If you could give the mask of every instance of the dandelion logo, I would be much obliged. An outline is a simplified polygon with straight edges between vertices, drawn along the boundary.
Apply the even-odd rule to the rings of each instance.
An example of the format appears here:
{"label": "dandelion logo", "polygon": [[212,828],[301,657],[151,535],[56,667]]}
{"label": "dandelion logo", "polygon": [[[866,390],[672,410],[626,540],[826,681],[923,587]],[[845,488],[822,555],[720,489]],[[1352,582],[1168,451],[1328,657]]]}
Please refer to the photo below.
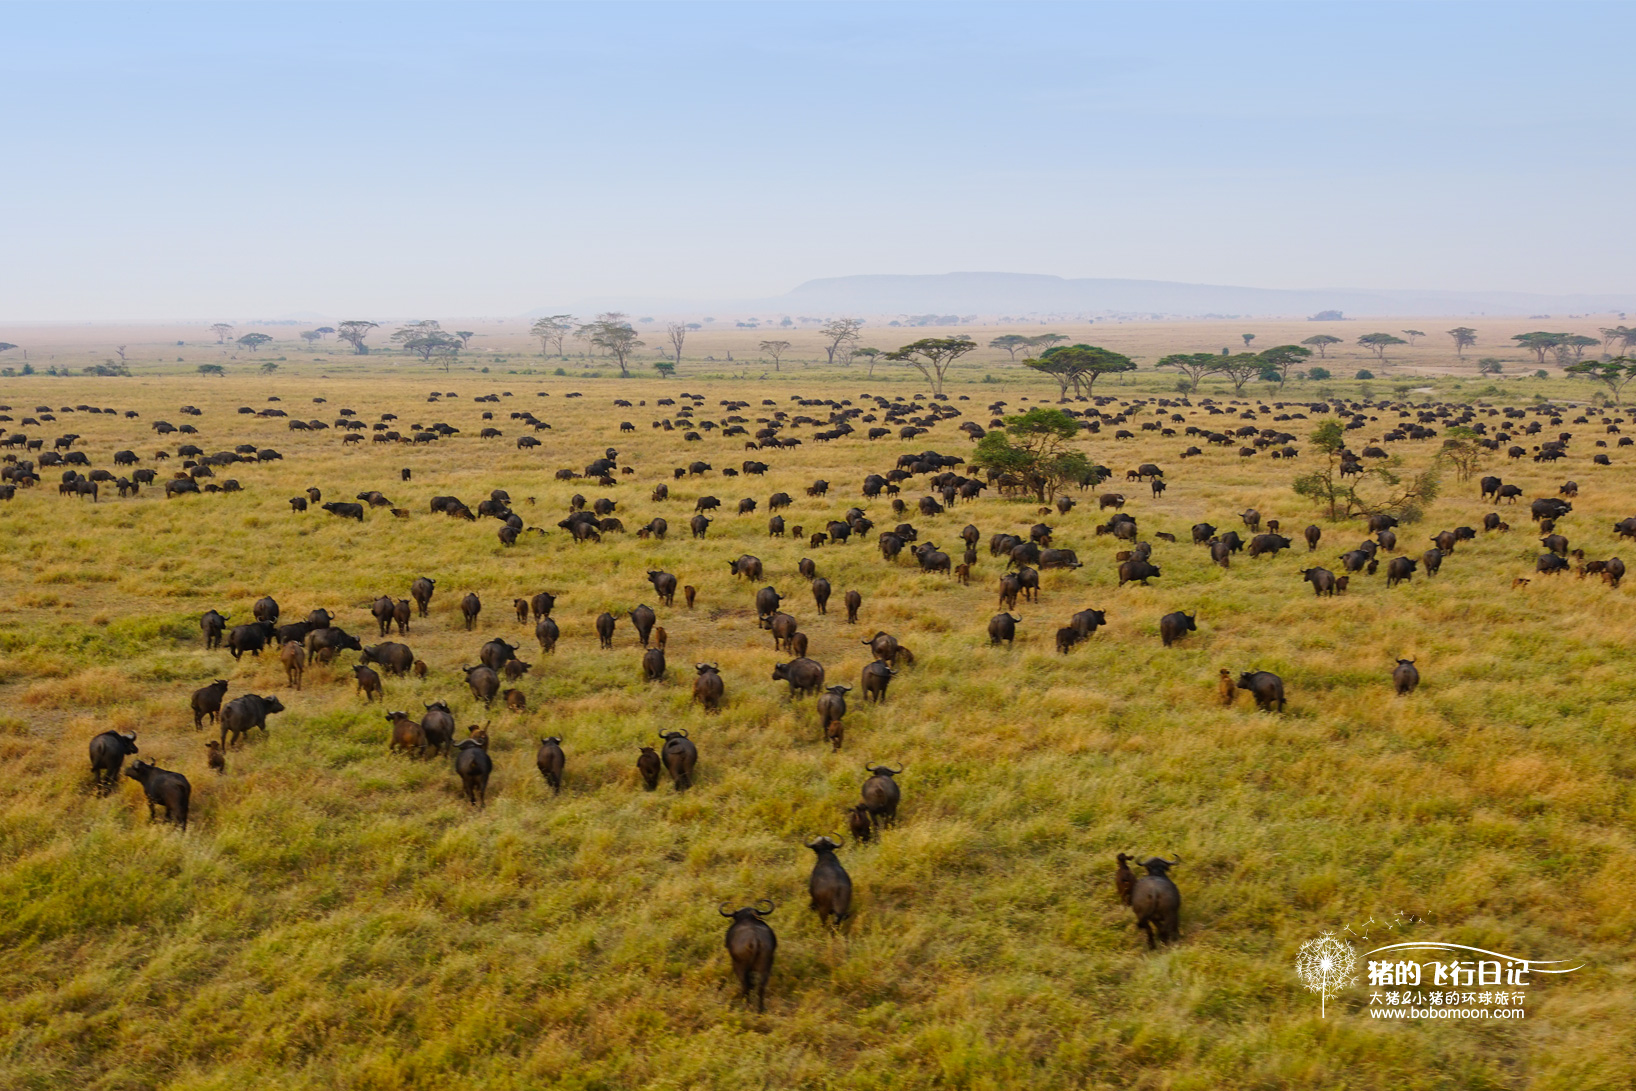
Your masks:
{"label": "dandelion logo", "polygon": [[1308,989],[1319,994],[1321,1002],[1321,1018],[1325,1016],[1327,999],[1337,997],[1342,988],[1352,983],[1356,964],[1356,956],[1351,947],[1331,932],[1326,931],[1317,938],[1304,943],[1299,950],[1296,962],[1296,974]]}

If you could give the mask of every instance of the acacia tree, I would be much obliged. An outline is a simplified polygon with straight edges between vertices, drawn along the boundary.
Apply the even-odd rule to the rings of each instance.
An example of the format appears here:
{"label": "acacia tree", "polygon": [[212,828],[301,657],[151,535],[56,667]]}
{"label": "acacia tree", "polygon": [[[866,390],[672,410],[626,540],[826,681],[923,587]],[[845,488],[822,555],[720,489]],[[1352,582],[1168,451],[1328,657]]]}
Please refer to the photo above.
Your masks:
{"label": "acacia tree", "polygon": [[1402,330],[1401,332],[1408,338],[1409,344],[1414,347],[1417,337],[1426,336],[1425,331],[1413,330]]}
{"label": "acacia tree", "polygon": [[1217,357],[1216,373],[1222,374],[1233,386],[1235,394],[1242,394],[1244,385],[1268,369],[1268,365],[1260,354],[1242,353],[1224,357]]}
{"label": "acacia tree", "polygon": [[16,344],[4,342],[0,342],[0,354],[9,351],[18,347]]}
{"label": "acacia tree", "polygon": [[226,323],[216,323],[209,327],[210,331],[216,334],[218,338],[218,344],[225,344],[227,338],[232,332],[234,328],[233,325]]}
{"label": "acacia tree", "polygon": [[368,354],[369,349],[365,346],[364,341],[370,330],[378,328],[378,323],[360,320],[348,320],[340,323],[335,331],[339,339],[352,344],[356,355]]}
{"label": "acacia tree", "polygon": [[1057,357],[1049,353],[1046,357],[1038,359],[1028,358],[1023,361],[1024,366],[1049,376],[1055,380],[1059,387],[1059,402],[1067,402],[1069,385],[1074,386],[1077,392],[1080,376],[1081,365],[1070,356]]}
{"label": "acacia tree", "polygon": [[1286,381],[1291,368],[1309,358],[1312,353],[1309,349],[1296,345],[1281,345],[1264,350],[1258,355],[1264,371],[1275,373],[1281,388]]}
{"label": "acacia tree", "polygon": [[1068,340],[1066,335],[1055,333],[1046,333],[1027,338],[1027,344],[1037,355],[1041,355],[1056,346]]}
{"label": "acacia tree", "polygon": [[237,343],[248,348],[253,354],[261,346],[273,340],[271,336],[258,332],[252,332],[237,339]]}
{"label": "acacia tree", "polygon": [[654,369],[659,372],[661,378],[669,378],[673,376],[676,370],[676,365],[668,361],[661,360],[653,364]]}
{"label": "acacia tree", "polygon": [[1610,328],[1603,328],[1599,330],[1606,345],[1610,351],[1616,342],[1621,349],[1628,350],[1636,347],[1636,327],[1628,327],[1621,325]]}
{"label": "acacia tree", "polygon": [[337,333],[334,327],[323,326],[317,328],[315,331],[321,338],[325,335]]}
{"label": "acacia tree", "polygon": [[1535,353],[1538,365],[1543,368],[1545,364],[1545,353],[1558,347],[1570,335],[1563,333],[1555,333],[1539,331],[1511,336],[1511,339],[1517,342],[1519,346]]}
{"label": "acacia tree", "polygon": [[1361,336],[1357,339],[1357,343],[1376,352],[1377,358],[1383,362],[1386,348],[1409,343],[1393,334],[1377,332]]}
{"label": "acacia tree", "polygon": [[1571,365],[1565,369],[1569,374],[1582,375],[1606,387],[1616,406],[1620,404],[1622,390],[1632,379],[1636,379],[1636,359],[1622,356],[1608,361],[1588,361]]}
{"label": "acacia tree", "polygon": [[1497,375],[1501,373],[1503,368],[1503,363],[1498,357],[1483,357],[1478,362],[1478,368],[1479,374],[1490,374]]}
{"label": "acacia tree", "polygon": [[1296,493],[1313,501],[1326,510],[1330,521],[1377,514],[1391,514],[1407,523],[1417,522],[1426,506],[1437,497],[1440,486],[1439,463],[1406,481],[1399,472],[1403,460],[1396,456],[1374,464],[1351,476],[1350,481],[1339,473],[1346,450],[1344,429],[1338,420],[1329,419],[1320,423],[1311,435],[1311,444],[1326,461],[1313,471],[1295,478],[1291,486]]}
{"label": "acacia tree", "polygon": [[315,330],[304,331],[299,335],[310,347],[316,342],[322,339],[322,334]]}
{"label": "acacia tree", "polygon": [[209,376],[224,377],[226,373],[225,369],[222,365],[216,364],[200,364],[197,369],[201,375]]}
{"label": "acacia tree", "polygon": [[410,342],[441,334],[441,325],[435,320],[422,320],[401,326],[391,334],[390,340],[402,347],[406,347]]}
{"label": "acacia tree", "polygon": [[833,367],[838,352],[845,356],[845,349],[857,341],[864,323],[860,318],[838,318],[831,320],[820,327],[819,333],[827,342],[825,347],[829,364]]}
{"label": "acacia tree", "polygon": [[1582,335],[1570,335],[1565,337],[1562,343],[1557,349],[1559,359],[1567,353],[1571,353],[1572,358],[1576,361],[1582,360],[1585,349],[1601,343],[1599,338]]}
{"label": "acacia tree", "polygon": [[1342,339],[1333,335],[1319,334],[1303,340],[1300,344],[1314,347],[1321,358],[1325,358],[1327,346],[1341,343]]}
{"label": "acacia tree", "polygon": [[781,355],[791,347],[791,343],[783,340],[765,340],[758,343],[761,351],[771,356],[773,360],[776,372],[780,370]]}
{"label": "acacia tree", "polygon": [[542,356],[549,356],[551,344],[555,344],[559,358],[567,359],[563,349],[565,337],[576,328],[574,316],[566,314],[545,317],[536,321],[531,328],[531,335],[540,339],[542,344]]}
{"label": "acacia tree", "polygon": [[1217,370],[1223,357],[1210,353],[1179,353],[1165,356],[1158,361],[1155,367],[1173,369],[1185,376],[1192,389],[1196,389],[1202,380]]}
{"label": "acacia tree", "polygon": [[[1015,352],[1029,345],[1030,338],[1017,334],[1007,334],[993,339],[988,343],[988,347],[1007,351],[1011,361],[1015,363]],[[1027,359],[1023,363],[1028,364]]]}
{"label": "acacia tree", "polygon": [[[673,322],[667,325],[667,335],[673,347],[675,355],[675,363],[679,364],[682,359],[684,344],[689,331],[688,324]],[[670,370],[674,371],[674,367]]]}
{"label": "acacia tree", "polygon": [[1477,335],[1474,329],[1467,327],[1457,327],[1446,332],[1454,339],[1456,345],[1457,357],[1463,358],[1464,350],[1477,342]]}
{"label": "acacia tree", "polygon": [[267,361],[260,365],[260,371],[264,374],[271,375],[279,370],[279,363],[275,361]]}
{"label": "acacia tree", "polygon": [[615,357],[619,365],[622,377],[629,377],[627,361],[636,348],[641,347],[646,343],[636,338],[636,332],[630,323],[627,315],[621,312],[605,312],[589,325],[589,340],[591,344],[606,351]]}
{"label": "acacia tree", "polygon": [[979,441],[971,460],[973,465],[1015,478],[1041,503],[1046,503],[1063,484],[1082,479],[1095,471],[1085,453],[1069,445],[1080,433],[1079,423],[1061,410],[1037,407],[1022,415],[1004,418],[1002,430],[991,430]]}
{"label": "acacia tree", "polygon": [[434,358],[439,362],[446,373],[450,370],[451,365],[457,359],[463,343],[456,338],[445,335],[438,335],[439,343],[433,346],[425,357],[428,362]]}
{"label": "acacia tree", "polygon": [[1250,348],[1251,343],[1255,340],[1257,335],[1252,333],[1245,334],[1241,334],[1246,351]]}
{"label": "acacia tree", "polygon": [[[457,353],[462,343],[456,338],[440,331],[433,331],[419,336],[410,337],[402,342],[401,346],[405,352],[418,356],[425,362],[429,362],[434,355],[443,357],[451,351]],[[445,358],[440,361],[447,371],[451,359]]]}
{"label": "acacia tree", "polygon": [[469,347],[469,341],[475,335],[475,331],[455,331],[455,336],[460,339],[462,347]]}
{"label": "acacia tree", "polygon": [[878,359],[885,354],[879,348],[867,347],[858,347],[851,350],[851,357],[863,357],[869,360],[869,368],[868,377],[872,378],[874,367]]}
{"label": "acacia tree", "polygon": [[1061,393],[1061,400],[1066,400],[1067,384],[1071,383],[1077,396],[1082,391],[1087,397],[1093,394],[1095,381],[1103,375],[1136,370],[1136,365],[1127,356],[1096,346],[1077,344],[1072,346],[1059,346],[1049,350],[1038,360],[1025,360],[1024,365],[1050,375],[1058,380]]}
{"label": "acacia tree", "polygon": [[1480,435],[1470,427],[1454,426],[1449,429],[1439,456],[1453,466],[1460,481],[1468,481],[1481,468],[1486,451],[1479,443]]}
{"label": "acacia tree", "polygon": [[[977,343],[965,334],[954,337],[921,339],[884,355],[887,360],[908,365],[919,371],[930,383],[934,396],[941,394],[948,369],[957,359],[978,347]],[[1061,335],[1045,335],[1057,338]]]}

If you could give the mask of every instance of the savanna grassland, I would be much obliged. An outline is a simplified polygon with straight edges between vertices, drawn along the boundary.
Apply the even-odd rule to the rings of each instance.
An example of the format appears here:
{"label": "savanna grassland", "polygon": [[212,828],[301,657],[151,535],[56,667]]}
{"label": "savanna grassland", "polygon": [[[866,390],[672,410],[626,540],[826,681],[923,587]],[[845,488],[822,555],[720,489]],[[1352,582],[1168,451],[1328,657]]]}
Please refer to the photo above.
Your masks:
{"label": "savanna grassland", "polygon": [[[1081,442],[1113,470],[1164,575],[1119,589],[1092,491],[1056,527],[1055,544],[1076,549],[1084,567],[1046,573],[1014,647],[988,647],[1003,566],[981,549],[970,586],[883,561],[872,538],[818,548],[767,536],[767,496],[796,497],[786,520],[814,529],[861,503],[880,529],[897,522],[884,501],[862,504],[857,483],[917,450],[969,455],[956,419],[908,442],[804,439],[795,450],[751,451],[708,431],[698,444],[651,426],[682,389],[705,395],[699,419],[738,399],[910,397],[921,388],[886,370],[792,369],[763,380],[554,377],[537,357],[496,363],[488,374],[367,358],[296,356],[261,376],[247,358],[224,379],[203,379],[155,352],[130,379],[42,376],[0,379],[17,419],[36,406],[108,406],[141,418],[59,412],[44,437],[78,431],[96,467],[129,446],[145,459],[185,437],[154,437],[157,419],[198,426],[205,451],[274,446],[284,459],[217,471],[244,491],[167,500],[59,498],[55,473],[0,508],[0,1087],[146,1088],[1627,1088],[1636,1084],[1636,846],[1631,838],[1636,590],[1566,574],[1511,589],[1541,551],[1525,501],[1578,480],[1574,511],[1558,525],[1590,558],[1620,551],[1610,524],[1636,513],[1635,457],[1610,439],[1599,410],[1556,465],[1492,458],[1486,469],[1524,487],[1512,531],[1461,543],[1434,580],[1354,576],[1344,595],[1316,599],[1299,572],[1315,562],[1297,548],[1222,569],[1187,541],[1194,522],[1241,529],[1235,515],[1252,505],[1289,531],[1319,521],[1316,564],[1366,536],[1360,523],[1327,524],[1289,487],[1309,464],[1212,449],[1179,461],[1186,437],[1114,440],[1112,427]],[[1320,1016],[1291,968],[1298,946],[1324,930],[1352,928],[1377,943],[1432,938],[1536,957],[1583,959],[1586,969],[1531,988],[1522,1022],[1372,1021],[1362,980]],[[431,673],[386,681],[386,704],[365,705],[343,656],[292,690],[278,661],[204,650],[197,618],[210,607],[249,621],[252,601],[268,593],[297,621],[315,606],[374,644],[368,604],[437,581],[431,614],[403,637]],[[832,682],[857,684],[863,640],[884,629],[918,660],[894,679],[883,707],[851,695],[844,750],[823,743],[811,698],[791,701],[751,595],[726,562],[749,551],[766,565]],[[868,761],[903,762],[900,825],[840,854],[856,885],[855,918],[841,935],[820,927],[807,907],[804,840],[842,831]],[[465,726],[489,722],[495,771],[485,811],[461,797],[449,762],[388,754],[384,712],[446,698]],[[189,776],[195,790],[187,833],[151,822],[130,780],[104,799],[90,789],[86,741],[100,730],[136,730],[142,757]],[[1115,852],[1180,855],[1181,942],[1150,953],[1112,885]],[[771,897],[780,944],[765,1015],[744,1009],[731,982],[719,904]],[[277,694],[289,709],[209,772],[188,694],[216,677],[230,693]],[[271,398],[299,418],[448,422],[461,434],[427,446],[341,445],[341,435],[243,415]],[[536,665],[521,683],[529,710],[483,709],[456,670],[492,635]],[[1039,521],[1036,504],[990,493],[943,515],[905,517],[952,551],[965,524],[1016,533]],[[643,792],[633,768],[638,746],[685,727],[701,750],[695,788]],[[577,547],[556,526],[573,494],[610,497],[633,530],[657,515],[669,520],[664,542],[615,534]],[[1008,372],[1001,386],[979,381],[993,361],[955,376],[950,403],[987,428],[995,396],[1017,410],[1054,396],[1054,387]],[[533,533],[500,547],[493,519],[475,525],[428,512],[432,496],[507,490]],[[1424,519],[1399,538],[1417,556],[1428,537],[1497,509],[1448,477]],[[291,510],[287,498],[320,487],[327,501],[376,488],[411,513],[362,523]],[[1247,695],[1223,708],[1216,672],[1262,668],[1282,675],[1283,714],[1256,713]],[[669,677],[646,684],[625,616],[639,602],[669,631]],[[1587,396],[1564,380],[1506,382],[1480,398],[1494,406]],[[509,604],[545,589],[563,633],[552,656]],[[635,471],[611,487],[554,479],[610,447]],[[728,690],[720,716],[691,703],[692,663],[718,661]],[[1134,375],[1097,390],[1122,400],[1174,397],[1174,375]],[[696,608],[660,607],[644,573],[662,568],[699,589]],[[569,758],[561,796],[533,768],[540,736],[559,735]],[[1086,607],[1103,609],[1109,624],[1066,656],[1052,636]],[[804,556],[836,590],[828,616],[818,616],[796,563]],[[1199,631],[1161,648],[1157,623],[1170,610],[1197,611]],[[1121,481],[1125,470],[1155,460],[1168,476],[1161,498]],[[689,540],[693,500],[721,497],[724,508],[703,541]],[[509,414],[526,408],[552,425],[532,452]],[[1475,374],[1408,397],[1479,399]],[[1414,656],[1425,682],[1395,698],[1388,672]],[[620,616],[612,650],[598,650],[591,621],[605,609]],[[1425,468],[1438,444],[1396,443],[1409,469]],[[770,463],[766,477],[722,477],[747,456]],[[1232,408],[1272,420],[1265,387]],[[457,602],[468,590],[484,601],[466,633]],[[1375,408],[1372,439],[1398,421],[1397,409]],[[670,473],[696,458],[715,468],[685,481]],[[1231,391],[1209,381],[1186,414]],[[863,596],[860,622],[849,626],[840,598]],[[833,482],[828,499],[806,498],[816,478]],[[760,503],[755,516],[734,517],[740,497]]]}

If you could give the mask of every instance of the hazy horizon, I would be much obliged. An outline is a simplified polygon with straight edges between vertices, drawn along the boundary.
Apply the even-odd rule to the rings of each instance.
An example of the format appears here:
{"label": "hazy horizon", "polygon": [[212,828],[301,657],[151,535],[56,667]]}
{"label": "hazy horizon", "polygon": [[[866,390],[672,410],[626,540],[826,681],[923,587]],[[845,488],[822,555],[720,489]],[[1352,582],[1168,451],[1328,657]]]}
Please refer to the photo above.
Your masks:
{"label": "hazy horizon", "polygon": [[426,6],[7,6],[0,9],[7,77],[9,258],[0,274],[0,316],[13,322],[144,321],[316,313],[508,315],[589,298],[768,299],[819,277],[988,270],[1268,288],[1620,294],[1636,292],[1636,275],[1623,262],[1636,222],[1619,182],[1633,155],[1618,139],[1623,99],[1598,78],[1541,73],[1539,56],[1576,56],[1631,29],[1631,8],[1608,5],[1032,5]]}

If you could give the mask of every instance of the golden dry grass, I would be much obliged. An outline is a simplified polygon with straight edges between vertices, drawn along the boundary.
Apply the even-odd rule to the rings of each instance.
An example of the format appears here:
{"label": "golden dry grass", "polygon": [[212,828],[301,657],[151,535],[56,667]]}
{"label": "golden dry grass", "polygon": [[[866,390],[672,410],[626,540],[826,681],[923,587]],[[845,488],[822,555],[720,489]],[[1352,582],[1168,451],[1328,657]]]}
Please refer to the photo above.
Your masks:
{"label": "golden dry grass", "polygon": [[[100,466],[121,446],[153,454],[152,420],[195,421],[210,452],[247,441],[280,449],[284,462],[231,468],[243,494],[85,503],[37,489],[0,508],[0,753],[11,782],[0,824],[0,1087],[158,1087],[1541,1088],[1631,1087],[1633,849],[1630,836],[1632,591],[1562,576],[1510,590],[1538,552],[1520,507],[1510,532],[1462,545],[1437,577],[1387,591],[1380,576],[1320,601],[1300,579],[1304,551],[1218,569],[1186,541],[1193,521],[1229,526],[1247,505],[1296,529],[1314,518],[1288,487],[1301,465],[1215,452],[1178,463],[1181,439],[1091,437],[1088,452],[1117,471],[1152,458],[1170,473],[1162,500],[1130,493],[1146,539],[1167,530],[1154,586],[1117,588],[1094,502],[1052,522],[1086,567],[1046,575],[1014,649],[986,646],[1000,564],[983,550],[970,588],[883,562],[870,541],[820,549],[765,537],[767,495],[788,490],[809,530],[857,501],[857,481],[909,450],[970,451],[949,423],[914,442],[847,440],[755,455],[774,466],[766,478],[722,478],[743,443],[651,430],[658,397],[696,390],[713,417],[722,398],[909,396],[905,381],[816,368],[767,380],[621,381],[511,374],[539,358],[445,376],[395,362],[289,355],[283,374],[199,381],[141,361],[137,379],[6,379],[0,390],[12,406],[96,404],[141,411],[141,420],[60,414]],[[469,809],[446,762],[388,756],[383,710],[356,697],[345,657],[291,692],[275,659],[204,651],[195,618],[212,606],[241,619],[269,592],[292,620],[321,605],[373,644],[368,602],[424,574],[439,580],[432,615],[403,638],[433,670],[424,684],[387,679],[387,710],[446,696],[463,726],[490,719],[496,768],[486,812]],[[1371,1022],[1361,986],[1319,1012],[1290,969],[1304,939],[1402,911],[1425,920],[1411,934],[1589,964],[1568,979],[1535,987],[1522,1023]],[[758,554],[834,681],[856,682],[872,632],[893,631],[918,655],[879,709],[853,699],[842,754],[821,743],[811,699],[792,703],[770,674],[776,655],[727,559]],[[804,907],[808,837],[840,828],[869,759],[905,763],[902,823],[879,843],[841,851],[859,892],[847,935],[827,935]],[[1576,477],[1582,493],[1561,529],[1593,558],[1618,552],[1609,524],[1636,511],[1628,453],[1591,467],[1591,426],[1565,466],[1507,463],[1494,470],[1538,497]],[[195,814],[187,834],[149,823],[134,783],[103,800],[87,792],[85,740],[109,726],[138,730],[143,754],[193,779]],[[1182,942],[1151,955],[1111,891],[1114,852],[1181,854]],[[765,1016],[734,1005],[717,904],[769,896],[781,944]],[[435,447],[342,449],[338,431],[303,434],[233,412],[272,395],[290,412],[332,420],[339,406],[463,429]],[[212,777],[186,699],[216,676],[290,706]],[[475,707],[456,671],[491,634],[523,643],[527,714]],[[574,547],[555,526],[573,492],[615,498],[627,528],[665,515],[671,538]],[[673,725],[690,729],[702,752],[694,790],[642,792],[632,769],[638,745]],[[502,550],[490,521],[461,524],[426,513],[429,497],[450,492],[473,503],[498,486],[546,533]],[[914,524],[947,548],[968,520],[988,534],[1036,522],[1035,505],[990,497]],[[1282,717],[1214,703],[1217,668],[1276,670],[1291,699]],[[350,524],[285,503],[309,484],[340,500],[377,487],[413,515]],[[989,361],[949,388],[959,408],[986,425],[996,392],[1016,407],[1051,392],[1022,376],[982,385]],[[670,679],[646,685],[625,609],[651,603],[669,632]],[[564,639],[542,657],[509,600],[553,590]],[[1405,543],[1481,517],[1475,486],[1453,483]],[[610,489],[551,479],[612,445],[639,472]],[[700,543],[684,527],[699,494],[761,500],[757,516],[722,515]],[[1086,605],[1106,609],[1110,625],[1067,657],[1052,649],[1053,630]],[[560,734],[569,757],[564,793],[552,799],[532,767],[534,739]],[[720,662],[729,697],[719,718],[690,704],[690,663]],[[696,610],[660,608],[642,575],[652,567],[700,588]],[[819,618],[794,567],[809,555],[835,587],[834,610]],[[1387,674],[1397,655],[1417,657],[1426,682],[1411,699],[1393,699]],[[1198,611],[1200,631],[1163,650],[1156,621],[1169,610]],[[650,487],[695,457],[717,467],[652,504]],[[512,447],[523,407],[555,425],[531,454]],[[605,609],[622,615],[613,651],[598,651],[590,621]],[[1138,374],[1107,394],[1162,396],[1174,380]],[[1324,564],[1363,536],[1359,526],[1325,526]],[[469,589],[485,601],[477,632],[462,630],[456,602]],[[861,624],[848,627],[840,595],[863,593]],[[827,502],[801,495],[818,476],[834,483]],[[1411,466],[1427,462],[1435,444],[1403,444]],[[486,407],[506,438],[477,440]]]}

